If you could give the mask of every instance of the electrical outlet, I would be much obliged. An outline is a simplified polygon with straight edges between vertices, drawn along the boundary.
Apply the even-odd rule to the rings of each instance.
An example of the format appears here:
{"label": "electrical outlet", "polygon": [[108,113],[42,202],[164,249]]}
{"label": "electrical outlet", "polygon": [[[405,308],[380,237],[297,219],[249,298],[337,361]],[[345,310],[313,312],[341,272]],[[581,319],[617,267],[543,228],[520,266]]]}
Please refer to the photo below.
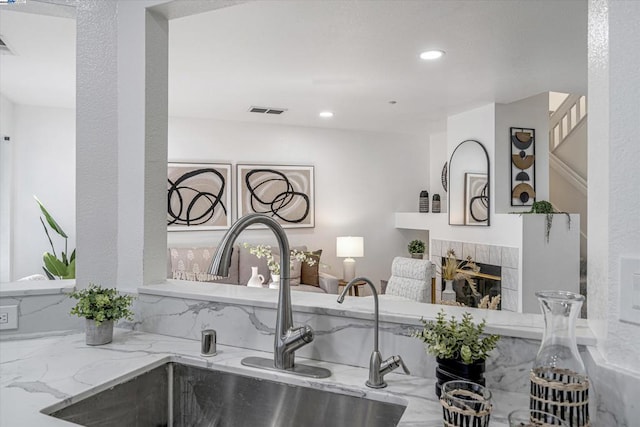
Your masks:
{"label": "electrical outlet", "polygon": [[0,306],[0,330],[18,329],[18,317],[17,306],[16,305],[12,306]]}
{"label": "electrical outlet", "polygon": [[620,264],[620,320],[640,325],[640,258],[621,257]]}

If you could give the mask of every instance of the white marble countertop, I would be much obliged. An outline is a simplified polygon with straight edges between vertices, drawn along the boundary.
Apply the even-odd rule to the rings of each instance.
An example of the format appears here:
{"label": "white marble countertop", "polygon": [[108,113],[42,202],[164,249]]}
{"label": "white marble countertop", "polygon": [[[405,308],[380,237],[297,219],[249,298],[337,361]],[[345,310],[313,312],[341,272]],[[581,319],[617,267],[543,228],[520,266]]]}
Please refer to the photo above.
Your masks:
{"label": "white marble countertop", "polygon": [[[441,426],[441,408],[435,397],[433,380],[393,373],[386,376],[388,388],[374,391],[363,385],[369,374],[366,369],[309,360],[304,363],[326,367],[332,371],[332,377],[325,379],[308,379],[284,373],[249,368],[241,365],[241,359],[249,355],[271,357],[271,354],[218,345],[218,355],[207,359],[199,355],[199,342],[159,335],[116,329],[113,342],[105,346],[95,347],[85,346],[83,333],[74,333],[4,340],[0,342],[0,426],[67,426],[74,425],[39,412],[44,408],[117,379],[133,371],[144,369],[148,365],[171,360],[293,384],[337,391],[344,391],[377,400],[406,403],[407,407],[399,426]],[[494,411],[491,426],[505,426],[507,413],[514,409],[528,407],[528,395],[493,390]]]}
{"label": "white marble countertop", "polygon": [[25,296],[42,295],[67,294],[72,293],[75,289],[75,279],[66,279],[64,280],[35,280],[6,282],[0,283],[0,298],[20,296],[21,297]]}
{"label": "white marble countertop", "polygon": [[[379,295],[380,321],[420,325],[419,318],[434,319],[439,311],[443,309],[448,313],[459,316],[466,311],[471,311],[476,321],[487,319],[486,332],[527,339],[541,339],[544,327],[543,314],[518,313],[421,303],[407,300],[401,302],[396,298],[388,298],[384,295]],[[246,304],[257,307],[275,308],[277,306],[278,292],[273,289],[263,289],[240,286],[171,280],[165,282],[137,288],[137,293],[190,299],[240,304]],[[296,291],[293,285],[291,295],[293,310],[301,312],[333,315],[364,319],[370,319],[373,307],[371,297],[346,298],[343,304],[337,303],[337,295]],[[578,319],[576,323],[576,338],[579,345],[595,345],[597,341],[586,319]]]}

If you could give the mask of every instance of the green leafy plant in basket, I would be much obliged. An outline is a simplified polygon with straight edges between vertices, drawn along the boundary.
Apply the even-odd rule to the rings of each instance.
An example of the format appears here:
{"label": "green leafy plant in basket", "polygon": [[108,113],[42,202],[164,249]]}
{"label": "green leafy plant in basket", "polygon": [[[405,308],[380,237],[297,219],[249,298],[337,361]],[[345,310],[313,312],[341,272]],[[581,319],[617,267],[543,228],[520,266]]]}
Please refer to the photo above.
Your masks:
{"label": "green leafy plant in basket", "polygon": [[133,313],[130,308],[135,297],[128,295],[120,295],[116,288],[104,288],[98,285],[90,284],[87,288],[71,293],[70,297],[78,300],[77,304],[71,309],[70,314],[85,318],[90,320],[94,320],[98,326],[103,322],[111,320],[115,321],[121,319],[133,320]]}
{"label": "green leafy plant in basket", "polygon": [[458,320],[453,316],[447,320],[444,311],[440,311],[437,315],[435,321],[426,321],[422,319],[423,329],[414,332],[413,336],[424,342],[427,352],[441,359],[457,359],[468,365],[479,360],[484,361],[496,346],[500,335],[484,335],[484,330],[486,323],[484,319],[478,324],[474,324],[472,315],[467,312],[462,315],[462,319]]}
{"label": "green leafy plant in basket", "polygon": [[38,198],[35,195],[34,197],[39,206],[41,211],[44,216],[49,227],[59,235],[64,238],[64,251],[61,251],[59,259],[58,257],[51,236],[43,218],[39,218],[51,246],[52,252],[45,252],[43,256],[43,269],[49,279],[53,280],[57,278],[62,279],[75,279],[75,267],[76,253],[75,248],[69,257],[67,245],[68,236],[64,231],[50,214]]}

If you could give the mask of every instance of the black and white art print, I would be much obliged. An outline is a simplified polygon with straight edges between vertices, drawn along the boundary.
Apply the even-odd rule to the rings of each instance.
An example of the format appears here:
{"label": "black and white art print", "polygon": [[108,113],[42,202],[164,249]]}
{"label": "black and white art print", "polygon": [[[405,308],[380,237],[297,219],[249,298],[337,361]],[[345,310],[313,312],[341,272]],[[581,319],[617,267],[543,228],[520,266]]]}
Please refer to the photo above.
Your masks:
{"label": "black and white art print", "polygon": [[231,200],[231,164],[183,163],[168,163],[168,211],[167,222],[169,231],[202,230],[217,230],[230,228],[231,223]]}
{"label": "black and white art print", "polygon": [[488,183],[487,174],[475,173],[465,173],[465,225],[486,225],[488,220]]}
{"label": "black and white art print", "polygon": [[285,228],[307,228],[314,227],[314,166],[253,165],[243,164],[237,166],[237,191],[238,199],[237,206],[239,218],[253,212],[269,215],[275,219]]}

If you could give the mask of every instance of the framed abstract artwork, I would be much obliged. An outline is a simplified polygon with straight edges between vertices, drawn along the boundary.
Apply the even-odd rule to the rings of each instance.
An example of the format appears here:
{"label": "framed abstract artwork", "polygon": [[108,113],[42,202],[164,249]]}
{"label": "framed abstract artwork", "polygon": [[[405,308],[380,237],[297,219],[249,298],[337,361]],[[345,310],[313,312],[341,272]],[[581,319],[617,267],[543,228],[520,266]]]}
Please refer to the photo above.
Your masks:
{"label": "framed abstract artwork", "polygon": [[237,202],[238,218],[250,213],[260,213],[268,215],[275,219],[285,228],[310,228],[315,226],[314,219],[314,166],[263,165],[237,164]]}
{"label": "framed abstract artwork", "polygon": [[531,206],[536,199],[535,182],[535,129],[510,127],[511,156],[511,206]]}
{"label": "framed abstract artwork", "polygon": [[487,174],[475,173],[465,173],[465,225],[486,225],[488,218],[488,183]]}
{"label": "framed abstract artwork", "polygon": [[231,213],[232,193],[231,180],[232,171],[230,164],[186,163],[168,163],[168,207],[167,222],[169,231],[202,230],[213,230],[226,229],[231,226]]}

